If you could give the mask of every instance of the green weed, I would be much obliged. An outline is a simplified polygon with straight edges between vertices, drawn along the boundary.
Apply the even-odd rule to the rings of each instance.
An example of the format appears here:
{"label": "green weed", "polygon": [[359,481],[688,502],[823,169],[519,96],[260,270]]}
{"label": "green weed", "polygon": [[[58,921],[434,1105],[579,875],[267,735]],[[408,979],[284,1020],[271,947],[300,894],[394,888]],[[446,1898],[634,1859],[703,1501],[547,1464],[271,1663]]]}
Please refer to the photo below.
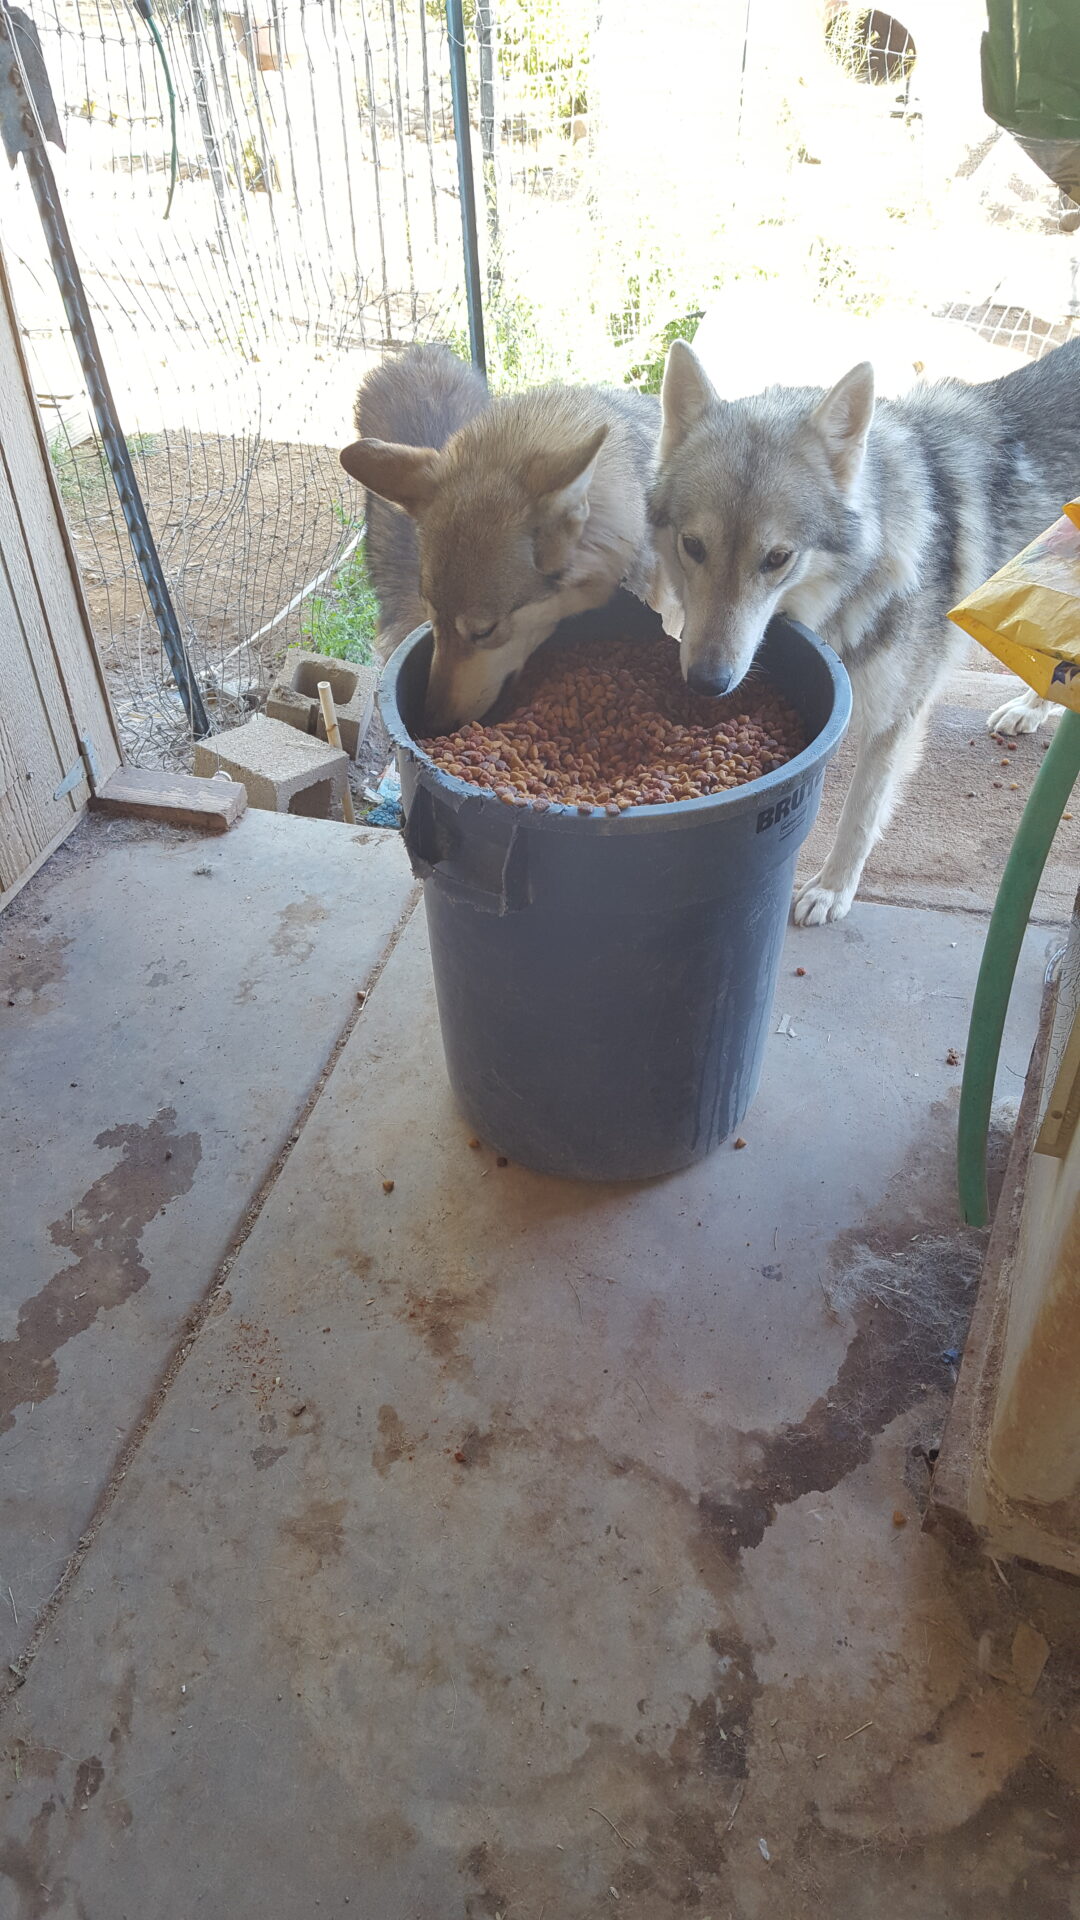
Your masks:
{"label": "green weed", "polygon": [[[51,439],[49,451],[62,498],[68,507],[98,496],[110,482],[110,471],[104,451],[99,441],[93,439],[73,447],[61,432]],[[158,436],[151,434],[131,434],[127,440],[128,450],[134,460],[147,457],[157,450]]]}
{"label": "green weed", "polygon": [[671,320],[663,328],[643,359],[628,369],[625,376],[625,383],[646,394],[659,394],[662,384],[668,349],[676,338],[692,342],[703,315],[699,309]]}
{"label": "green weed", "polygon": [[378,627],[378,607],[367,570],[364,544],[362,540],[334,577],[328,593],[311,598],[302,610],[300,625],[305,644],[323,654],[360,664],[369,663],[374,657],[373,643]]}

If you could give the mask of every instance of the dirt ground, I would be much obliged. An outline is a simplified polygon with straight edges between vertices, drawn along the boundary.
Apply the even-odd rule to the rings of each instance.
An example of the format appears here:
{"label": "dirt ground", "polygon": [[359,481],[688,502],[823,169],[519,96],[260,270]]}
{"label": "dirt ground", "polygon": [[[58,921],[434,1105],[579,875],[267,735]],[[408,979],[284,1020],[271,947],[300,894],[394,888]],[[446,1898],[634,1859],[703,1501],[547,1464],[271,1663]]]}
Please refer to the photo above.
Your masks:
{"label": "dirt ground", "polygon": [[[266,691],[273,665],[289,642],[300,639],[310,596],[253,645],[233,652],[275,619],[298,592],[331,566],[350,535],[350,518],[357,506],[330,448],[168,431],[132,443],[134,466],[173,599],[200,681],[208,672],[222,680],[234,699],[247,688]],[[170,759],[181,749],[168,744],[183,720],[176,695],[167,690],[168,673],[110,478],[94,441],[54,455],[103,665],[133,756],[153,764],[153,733]],[[234,708],[226,703],[224,717],[231,722]]]}

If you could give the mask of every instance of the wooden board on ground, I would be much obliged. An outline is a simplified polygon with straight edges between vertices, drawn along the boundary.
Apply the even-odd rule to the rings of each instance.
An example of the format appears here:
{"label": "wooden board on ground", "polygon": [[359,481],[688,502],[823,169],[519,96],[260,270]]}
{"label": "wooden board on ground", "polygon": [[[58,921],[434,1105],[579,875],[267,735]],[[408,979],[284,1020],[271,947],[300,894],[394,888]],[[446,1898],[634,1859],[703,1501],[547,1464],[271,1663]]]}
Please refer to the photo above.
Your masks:
{"label": "wooden board on ground", "polygon": [[240,818],[247,804],[246,790],[239,782],[217,776],[207,778],[155,769],[120,767],[96,794],[91,803],[95,809],[115,814],[153,819],[176,825],[201,827],[210,832],[224,833]]}

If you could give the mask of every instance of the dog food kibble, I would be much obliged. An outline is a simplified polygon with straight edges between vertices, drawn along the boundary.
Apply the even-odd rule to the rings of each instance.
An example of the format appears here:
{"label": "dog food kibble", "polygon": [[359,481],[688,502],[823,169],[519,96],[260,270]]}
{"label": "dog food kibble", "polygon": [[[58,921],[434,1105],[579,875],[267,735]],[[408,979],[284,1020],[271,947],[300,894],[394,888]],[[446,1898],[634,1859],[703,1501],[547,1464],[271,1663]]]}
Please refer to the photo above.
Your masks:
{"label": "dog food kibble", "polygon": [[468,723],[452,733],[420,743],[441,770],[495,794],[506,803],[542,809],[556,803],[615,816],[634,805],[677,802],[733,789],[784,766],[806,744],[798,715],[764,679],[752,675],[733,695],[719,701],[692,694],[683,683],[674,644],[603,640],[543,649],[526,665],[508,716],[492,724]]}

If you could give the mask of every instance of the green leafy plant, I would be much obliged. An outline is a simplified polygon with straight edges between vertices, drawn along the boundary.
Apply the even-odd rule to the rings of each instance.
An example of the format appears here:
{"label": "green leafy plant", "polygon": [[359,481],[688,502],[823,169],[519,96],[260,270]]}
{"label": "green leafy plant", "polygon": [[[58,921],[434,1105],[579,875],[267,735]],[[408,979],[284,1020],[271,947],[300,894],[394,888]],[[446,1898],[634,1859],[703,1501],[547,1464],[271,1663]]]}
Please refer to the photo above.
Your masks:
{"label": "green leafy plant", "polygon": [[703,315],[700,309],[671,320],[662,328],[655,344],[639,362],[629,368],[625,375],[625,383],[644,393],[660,394],[668,350],[675,338],[693,341]]}
{"label": "green leafy plant", "polygon": [[362,541],[336,573],[327,594],[313,597],[302,610],[300,625],[305,644],[320,653],[359,664],[370,662],[373,657],[373,641],[378,628],[378,605],[367,570],[364,541]]}

